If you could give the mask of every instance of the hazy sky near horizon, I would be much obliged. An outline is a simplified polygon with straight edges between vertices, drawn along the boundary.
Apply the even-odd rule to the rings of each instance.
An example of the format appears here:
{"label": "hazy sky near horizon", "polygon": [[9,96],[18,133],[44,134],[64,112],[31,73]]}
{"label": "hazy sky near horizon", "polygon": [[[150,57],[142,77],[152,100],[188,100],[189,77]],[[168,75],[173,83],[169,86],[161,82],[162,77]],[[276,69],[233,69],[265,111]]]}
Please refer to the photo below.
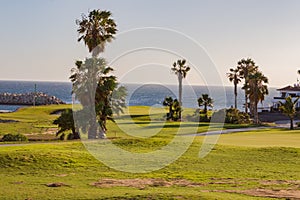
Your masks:
{"label": "hazy sky near horizon", "polygon": [[[118,26],[119,31],[115,41],[108,45],[104,55],[107,60],[112,63],[121,82],[144,82],[177,84],[176,78],[169,69],[176,58],[187,58],[192,69],[187,78],[187,84],[218,84],[232,85],[225,76],[230,67],[235,67],[238,60],[249,57],[253,58],[265,75],[269,78],[270,86],[283,86],[295,83],[298,77],[297,72],[300,66],[300,0],[225,0],[186,0],[153,0],[149,1],[133,0],[120,1],[114,0],[5,0],[1,0],[0,13],[1,39],[0,52],[1,57],[0,72],[0,80],[26,80],[67,81],[75,61],[79,59],[84,59],[88,54],[83,43],[78,43],[75,20],[80,18],[81,14],[93,9],[110,10]],[[161,27],[152,29],[142,27]]]}

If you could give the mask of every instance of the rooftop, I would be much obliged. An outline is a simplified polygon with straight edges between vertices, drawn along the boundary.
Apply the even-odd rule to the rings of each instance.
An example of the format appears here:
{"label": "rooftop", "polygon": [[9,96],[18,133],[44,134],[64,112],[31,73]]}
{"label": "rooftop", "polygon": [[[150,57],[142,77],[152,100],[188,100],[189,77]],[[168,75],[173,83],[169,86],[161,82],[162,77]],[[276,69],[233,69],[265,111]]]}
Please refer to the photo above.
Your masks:
{"label": "rooftop", "polygon": [[300,86],[298,85],[292,86],[288,85],[290,86],[287,86],[283,88],[277,89],[279,91],[300,91]]}

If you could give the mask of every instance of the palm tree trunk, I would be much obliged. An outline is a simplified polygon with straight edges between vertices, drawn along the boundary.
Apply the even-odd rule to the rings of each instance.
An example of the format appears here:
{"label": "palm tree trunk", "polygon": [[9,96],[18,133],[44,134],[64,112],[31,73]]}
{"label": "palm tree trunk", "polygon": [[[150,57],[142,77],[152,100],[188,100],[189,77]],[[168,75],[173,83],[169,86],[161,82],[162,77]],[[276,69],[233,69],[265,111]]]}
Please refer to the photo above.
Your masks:
{"label": "palm tree trunk", "polygon": [[78,130],[77,132],[75,127],[72,128],[72,134],[73,132],[74,139],[80,139],[80,136]]}
{"label": "palm tree trunk", "polygon": [[256,102],[255,101],[254,109],[255,123],[258,124],[259,124],[258,114],[258,110],[257,107],[258,103]]}
{"label": "palm tree trunk", "polygon": [[[182,74],[180,73],[178,74],[179,86],[179,104],[181,108],[182,105]],[[177,116],[179,116],[179,120],[181,120],[181,111],[179,111],[179,115]]]}
{"label": "palm tree trunk", "polygon": [[237,84],[235,84],[234,87],[235,103],[235,109],[237,109]]}
{"label": "palm tree trunk", "polygon": [[248,113],[248,97],[246,93],[246,90],[245,92],[245,113]]}
{"label": "palm tree trunk", "polygon": [[293,124],[293,118],[290,118],[290,130],[293,130],[294,129]]}
{"label": "palm tree trunk", "polygon": [[90,126],[88,130],[88,139],[96,139],[97,131],[96,118],[93,118],[93,116],[90,122]]}
{"label": "palm tree trunk", "polygon": [[99,139],[105,139],[106,137],[106,130],[102,128],[101,129],[99,133]]}
{"label": "palm tree trunk", "polygon": [[87,85],[88,97],[88,101],[89,101],[87,105],[85,105],[89,111],[89,116],[90,120],[89,121],[90,125],[88,131],[88,139],[96,139],[97,133],[97,120],[95,110],[95,94],[97,85],[95,80],[91,75],[89,84]]}

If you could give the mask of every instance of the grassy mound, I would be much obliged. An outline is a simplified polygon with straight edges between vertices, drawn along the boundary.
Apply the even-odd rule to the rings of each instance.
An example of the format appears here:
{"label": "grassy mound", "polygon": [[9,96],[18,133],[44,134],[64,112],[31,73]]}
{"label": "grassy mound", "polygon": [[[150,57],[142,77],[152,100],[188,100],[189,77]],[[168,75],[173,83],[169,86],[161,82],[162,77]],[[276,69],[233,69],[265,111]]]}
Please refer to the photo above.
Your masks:
{"label": "grassy mound", "polygon": [[[277,129],[267,129],[263,130],[224,135],[220,136],[217,144],[205,158],[199,158],[199,152],[205,137],[195,137],[192,144],[188,149],[178,160],[159,170],[141,174],[127,173],[110,168],[94,158],[80,141],[74,142],[62,142],[39,144],[35,143],[23,144],[19,146],[14,146],[7,144],[0,146],[0,199],[225,199],[273,199],[269,197],[292,198],[300,198],[298,192],[300,185],[300,132]],[[186,135],[193,128],[200,132],[208,130],[208,123],[183,122],[166,122],[160,118],[165,112],[144,107],[131,107],[131,112],[117,118],[116,123],[108,122],[108,137],[117,146],[131,152],[137,153],[145,153],[160,149],[170,142],[181,128],[181,137],[191,137]],[[25,108],[15,113],[11,113],[0,116],[19,121],[23,123],[34,124],[36,129],[41,129],[44,124],[49,126],[52,119],[57,118],[50,113],[65,107],[45,107]],[[140,132],[133,132],[136,127],[144,129],[143,137],[138,137]],[[128,134],[127,130],[132,130],[133,135]],[[231,126],[227,128],[237,128],[242,126]],[[34,117],[36,111],[39,119]],[[152,130],[156,131],[154,136]]]}

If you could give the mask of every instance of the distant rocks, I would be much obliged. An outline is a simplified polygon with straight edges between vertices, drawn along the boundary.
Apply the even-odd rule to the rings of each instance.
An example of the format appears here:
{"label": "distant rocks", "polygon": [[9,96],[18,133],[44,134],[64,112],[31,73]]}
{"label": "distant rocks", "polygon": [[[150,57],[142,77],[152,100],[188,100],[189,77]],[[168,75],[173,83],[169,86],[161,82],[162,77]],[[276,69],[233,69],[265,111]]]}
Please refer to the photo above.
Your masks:
{"label": "distant rocks", "polygon": [[54,96],[50,96],[44,93],[40,92],[36,93],[30,93],[20,94],[4,93],[0,93],[0,104],[9,105],[34,105],[34,101],[35,103],[35,105],[42,105],[61,104],[65,104],[65,102]]}

